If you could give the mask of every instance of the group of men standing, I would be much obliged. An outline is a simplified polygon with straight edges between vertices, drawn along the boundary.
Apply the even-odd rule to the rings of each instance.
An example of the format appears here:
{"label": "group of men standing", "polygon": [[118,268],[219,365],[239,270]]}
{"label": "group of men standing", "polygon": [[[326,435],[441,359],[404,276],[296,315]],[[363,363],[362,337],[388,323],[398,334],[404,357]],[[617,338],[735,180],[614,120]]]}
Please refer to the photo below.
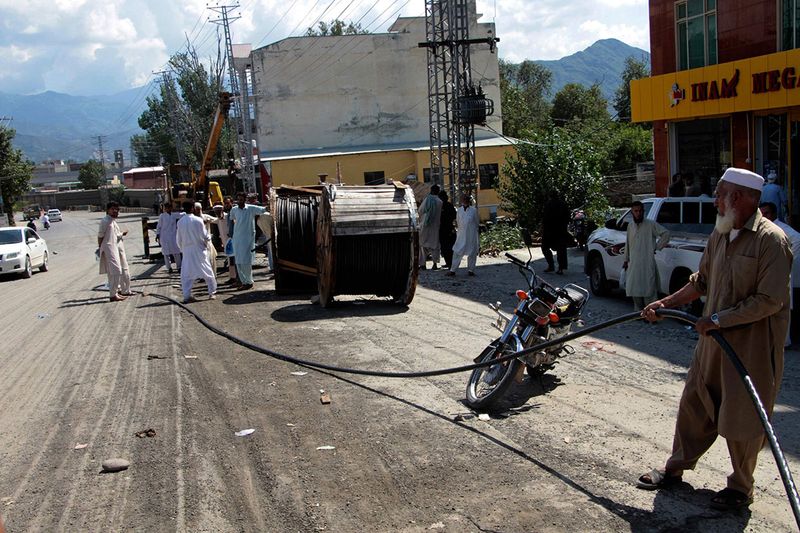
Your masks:
{"label": "group of men standing", "polygon": [[461,204],[457,210],[449,201],[447,193],[434,183],[429,193],[420,205],[418,212],[419,228],[419,268],[425,271],[428,255],[433,261],[433,270],[438,270],[440,255],[444,260],[448,276],[454,276],[463,258],[467,257],[468,276],[474,276],[479,248],[479,216],[476,208],[472,204],[471,196],[467,193],[461,195]]}
{"label": "group of men standing", "polygon": [[[253,288],[252,267],[255,255],[256,219],[266,213],[266,208],[246,203],[246,195],[240,192],[235,206],[230,198],[226,198],[225,205],[214,205],[215,216],[205,215],[199,202],[183,202],[183,212],[173,213],[172,203],[165,203],[156,228],[157,239],[161,246],[165,267],[173,274],[173,262],[181,277],[181,286],[184,304],[196,301],[192,294],[192,288],[196,280],[205,280],[210,300],[214,299],[218,287],[216,279],[216,249],[213,244],[210,229],[212,223],[217,225],[222,245],[228,252],[230,278],[227,284],[236,286],[239,291]],[[106,215],[101,221],[98,234],[100,273],[107,274],[111,301],[122,301],[130,294],[130,277],[122,238],[128,233],[121,231],[116,221],[119,214],[119,203],[108,202]]]}

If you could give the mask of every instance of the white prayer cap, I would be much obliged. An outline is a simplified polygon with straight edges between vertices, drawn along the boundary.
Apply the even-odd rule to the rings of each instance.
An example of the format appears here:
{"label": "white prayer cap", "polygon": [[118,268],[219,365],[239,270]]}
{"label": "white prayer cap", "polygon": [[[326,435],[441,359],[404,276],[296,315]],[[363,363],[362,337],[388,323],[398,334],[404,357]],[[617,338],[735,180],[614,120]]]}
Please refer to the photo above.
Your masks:
{"label": "white prayer cap", "polygon": [[763,177],[755,173],[745,169],[735,168],[732,167],[727,169],[719,180],[720,182],[725,181],[748,188],[760,191],[762,190],[764,183]]}
{"label": "white prayer cap", "polygon": [[216,204],[212,206],[212,209],[222,209],[224,208],[222,204]]}
{"label": "white prayer cap", "polygon": [[202,204],[199,202],[195,202],[194,205],[195,208],[199,208],[202,209]]}

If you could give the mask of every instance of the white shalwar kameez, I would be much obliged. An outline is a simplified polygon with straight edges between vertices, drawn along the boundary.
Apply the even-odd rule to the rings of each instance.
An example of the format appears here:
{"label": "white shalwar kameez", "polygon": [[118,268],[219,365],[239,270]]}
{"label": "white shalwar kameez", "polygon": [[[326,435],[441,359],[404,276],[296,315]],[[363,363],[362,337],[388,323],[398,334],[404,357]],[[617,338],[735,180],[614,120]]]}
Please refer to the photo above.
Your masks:
{"label": "white shalwar kameez", "polygon": [[234,223],[232,238],[237,272],[240,280],[243,285],[253,285],[252,271],[252,267],[255,257],[255,217],[266,213],[266,208],[259,206],[249,204],[245,204],[245,208],[239,208],[237,204],[231,210],[229,216]]}
{"label": "white shalwar kameez", "polygon": [[208,257],[207,244],[210,240],[210,236],[206,230],[202,218],[192,215],[187,215],[178,220],[176,240],[183,255],[183,262],[181,272],[181,284],[184,300],[188,300],[191,296],[192,285],[196,279],[201,278],[206,281],[209,295],[213,295],[217,289],[217,283]]}
{"label": "white shalwar kameez", "polygon": [[102,218],[99,226],[98,235],[102,240],[99,250],[100,256],[99,274],[107,274],[110,298],[114,298],[119,292],[126,294],[130,293],[130,275],[123,242],[123,234],[113,217],[107,215]]}
{"label": "white shalwar kameez", "polygon": [[183,215],[183,213],[169,212],[162,212],[159,217],[156,229],[156,233],[158,237],[164,259],[164,263],[167,268],[171,268],[170,255],[174,257],[177,268],[181,269],[181,253],[176,241],[177,222]]}
{"label": "white shalwar kameez", "polygon": [[453,257],[450,271],[455,273],[458,268],[463,257],[467,255],[467,264],[468,272],[474,272],[476,265],[477,257],[479,250],[479,218],[477,209],[472,205],[466,208],[460,206],[457,211],[457,236],[456,241],[453,247]]}
{"label": "white shalwar kameez", "polygon": [[[216,267],[217,251],[210,237],[207,243],[207,248],[209,260],[214,274],[216,277]],[[216,222],[217,217],[205,214],[202,214],[202,218],[207,232],[211,237],[211,224]]]}

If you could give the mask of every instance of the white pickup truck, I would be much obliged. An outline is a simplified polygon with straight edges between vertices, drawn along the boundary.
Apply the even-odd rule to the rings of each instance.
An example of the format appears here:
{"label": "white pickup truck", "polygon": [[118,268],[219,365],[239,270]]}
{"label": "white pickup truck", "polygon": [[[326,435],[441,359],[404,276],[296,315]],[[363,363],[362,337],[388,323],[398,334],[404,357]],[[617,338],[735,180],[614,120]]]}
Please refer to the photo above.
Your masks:
{"label": "white pickup truck", "polygon": [[[655,254],[660,284],[659,293],[670,294],[684,285],[691,273],[697,271],[708,237],[713,230],[717,214],[712,197],[651,198],[643,200],[645,217],[654,220],[670,231],[671,237],[667,246]],[[588,239],[585,260],[585,271],[590,278],[590,288],[595,295],[608,295],[613,288],[619,286],[619,279],[624,257],[627,225],[633,220],[630,209],[618,218],[607,221],[605,227],[595,230]]]}

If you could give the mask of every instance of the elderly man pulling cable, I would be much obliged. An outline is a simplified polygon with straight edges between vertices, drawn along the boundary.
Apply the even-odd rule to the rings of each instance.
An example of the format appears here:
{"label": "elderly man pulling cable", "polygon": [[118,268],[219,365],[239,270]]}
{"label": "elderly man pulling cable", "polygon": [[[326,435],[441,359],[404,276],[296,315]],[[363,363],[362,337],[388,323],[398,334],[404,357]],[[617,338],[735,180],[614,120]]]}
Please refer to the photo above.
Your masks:
{"label": "elderly man pulling cable", "polygon": [[682,306],[703,295],[707,297],[702,317],[695,326],[700,336],[688,374],[679,406],[671,455],[662,470],[654,470],[638,478],[637,487],[649,490],[665,488],[679,484],[684,470],[691,470],[720,434],[726,439],[733,471],[727,478],[727,487],[714,495],[710,503],[713,508],[730,511],[748,506],[753,500],[754,473],[759,452],[765,442],[765,435],[754,407],[739,376],[719,345],[707,334],[712,330],[720,330],[745,365],[768,414],[772,412],[783,372],[783,348],[789,322],[789,278],[793,256],[787,239],[780,229],[763,217],[758,207],[764,180],[761,176],[744,169],[728,168],[717,185],[715,202],[718,212],[717,223],[701,259],[699,271],[691,275],[688,283],[678,291],[645,307],[641,315],[651,321],[657,320],[656,309]]}

